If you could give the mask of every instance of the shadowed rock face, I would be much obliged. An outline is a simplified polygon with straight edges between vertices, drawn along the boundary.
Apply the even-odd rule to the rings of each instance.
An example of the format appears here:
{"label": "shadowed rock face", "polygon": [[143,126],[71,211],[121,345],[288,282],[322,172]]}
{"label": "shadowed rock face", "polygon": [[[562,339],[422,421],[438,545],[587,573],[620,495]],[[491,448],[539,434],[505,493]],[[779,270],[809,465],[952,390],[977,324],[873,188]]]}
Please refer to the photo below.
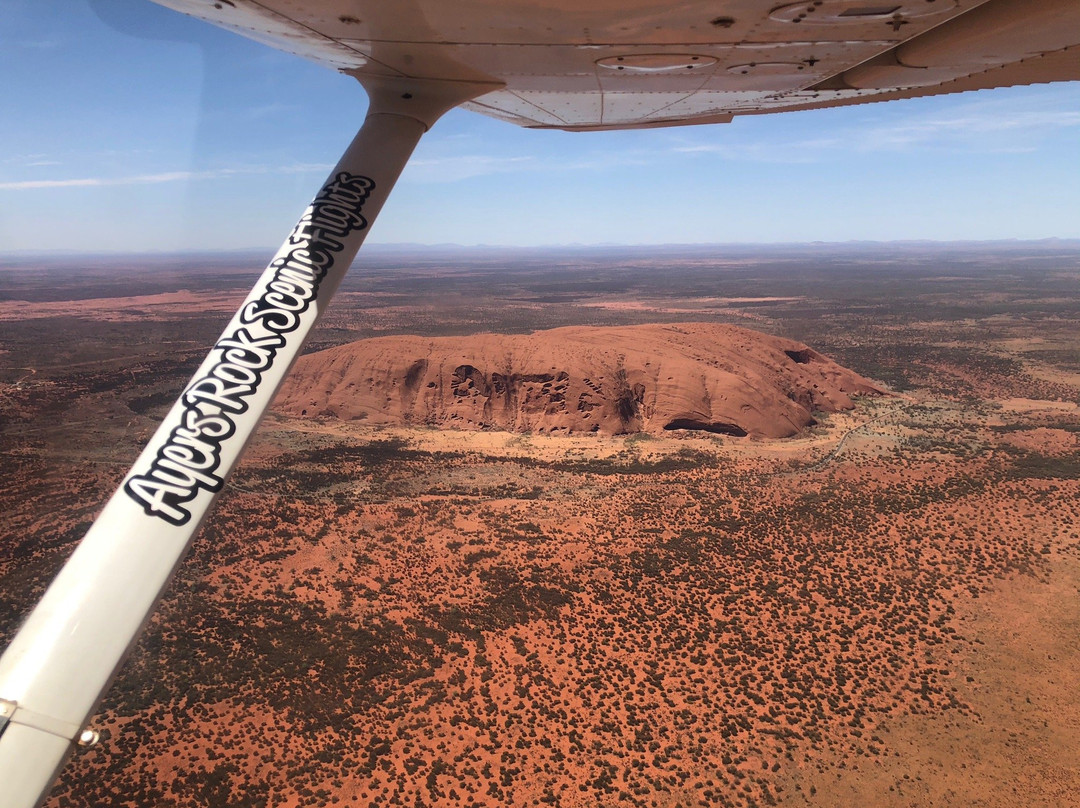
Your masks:
{"label": "shadowed rock face", "polygon": [[852,407],[851,395],[880,393],[868,381],[799,343],[728,325],[684,324],[597,328],[571,327],[520,335],[483,334],[456,338],[387,337],[360,341],[301,358],[282,391],[276,406],[291,414],[365,420],[370,423],[422,425],[449,428],[577,433],[598,432],[613,434],[686,429],[743,437],[788,437],[813,424],[812,410],[831,412]]}
{"label": "shadowed rock face", "polygon": [[716,422],[708,423],[691,419],[678,418],[673,420],[664,426],[664,430],[695,430],[741,437],[747,436],[747,432],[739,425]]}

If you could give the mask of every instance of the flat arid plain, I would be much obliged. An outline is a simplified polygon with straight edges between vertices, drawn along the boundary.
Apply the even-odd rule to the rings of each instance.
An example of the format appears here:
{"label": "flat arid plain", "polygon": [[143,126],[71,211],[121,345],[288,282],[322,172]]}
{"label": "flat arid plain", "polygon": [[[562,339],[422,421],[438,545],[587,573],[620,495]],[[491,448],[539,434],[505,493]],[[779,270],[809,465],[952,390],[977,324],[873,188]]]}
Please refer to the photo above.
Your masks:
{"label": "flat arid plain", "polygon": [[[332,407],[284,390],[93,723],[104,739],[72,758],[47,806],[256,807],[261,806],[1080,806],[1080,256],[1077,242],[490,251],[370,249],[343,286],[297,369],[335,397]],[[258,273],[258,255],[3,259],[0,272],[0,640],[6,641],[121,478]],[[491,360],[512,367],[508,336],[581,325],[621,330],[645,324],[683,335],[735,324],[809,347],[776,347],[805,372],[819,353],[867,380],[877,395],[830,370],[836,392],[811,379],[783,405],[813,412],[799,432],[778,438],[727,419],[703,425],[673,410],[650,429],[648,385],[612,364],[606,384],[622,386],[624,409],[580,411],[611,427],[584,431],[568,418],[487,421],[483,406],[462,418],[404,415],[403,391],[450,388],[428,411],[462,406],[502,383],[473,359],[445,380],[409,354],[402,380],[387,372],[383,409],[350,410],[319,352],[371,337],[469,337],[507,352]],[[528,371],[515,401],[544,393],[547,407],[589,394],[551,358],[550,374]],[[369,371],[354,382],[375,402],[380,381]],[[650,344],[639,339],[625,349],[627,363]]]}

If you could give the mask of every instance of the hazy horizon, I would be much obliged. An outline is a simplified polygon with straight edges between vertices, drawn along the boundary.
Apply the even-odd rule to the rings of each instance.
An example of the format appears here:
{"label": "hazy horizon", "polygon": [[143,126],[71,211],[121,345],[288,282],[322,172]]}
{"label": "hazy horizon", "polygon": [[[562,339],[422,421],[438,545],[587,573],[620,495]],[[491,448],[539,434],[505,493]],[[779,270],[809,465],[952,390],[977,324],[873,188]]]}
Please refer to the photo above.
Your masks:
{"label": "hazy horizon", "polygon": [[[484,251],[541,253],[549,251],[600,251],[609,249],[661,253],[665,251],[704,250],[718,248],[754,249],[765,252],[790,248],[835,248],[904,246],[915,247],[969,247],[1004,248],[1016,246],[1080,248],[1080,237],[1049,236],[1044,238],[958,239],[854,239],[830,241],[758,241],[630,243],[612,242],[580,243],[556,243],[533,245],[505,245],[484,243],[426,242],[380,242],[364,244],[355,260],[362,261],[366,254],[416,251],[429,252]],[[45,249],[0,250],[0,260],[31,258],[125,257],[180,257],[248,255],[266,255],[268,259],[278,246],[267,245],[214,249],[131,250]]]}

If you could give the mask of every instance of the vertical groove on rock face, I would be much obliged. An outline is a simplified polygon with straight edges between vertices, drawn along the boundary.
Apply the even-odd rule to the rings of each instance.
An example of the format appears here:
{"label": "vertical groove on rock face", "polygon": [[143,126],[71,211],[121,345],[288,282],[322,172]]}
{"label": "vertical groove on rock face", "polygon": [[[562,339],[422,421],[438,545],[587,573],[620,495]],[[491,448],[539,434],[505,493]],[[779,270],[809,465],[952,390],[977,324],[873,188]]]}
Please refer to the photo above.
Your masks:
{"label": "vertical groove on rock face", "polygon": [[412,424],[418,421],[423,422],[424,418],[416,419],[415,408],[417,399],[421,390],[421,384],[426,374],[428,367],[428,361],[425,357],[413,362],[406,371],[401,388],[402,419],[406,423]]}
{"label": "vertical groove on rock face", "polygon": [[833,411],[852,407],[850,395],[879,393],[864,379],[799,343],[727,325],[684,323],[674,326],[572,327],[521,335],[478,335],[456,338],[385,337],[361,341],[303,357],[279,396],[278,407],[293,415],[330,414],[343,419],[363,419],[370,423],[417,424],[458,429],[620,434],[640,431],[659,432],[687,429],[734,436],[786,437],[814,423],[813,410]]}

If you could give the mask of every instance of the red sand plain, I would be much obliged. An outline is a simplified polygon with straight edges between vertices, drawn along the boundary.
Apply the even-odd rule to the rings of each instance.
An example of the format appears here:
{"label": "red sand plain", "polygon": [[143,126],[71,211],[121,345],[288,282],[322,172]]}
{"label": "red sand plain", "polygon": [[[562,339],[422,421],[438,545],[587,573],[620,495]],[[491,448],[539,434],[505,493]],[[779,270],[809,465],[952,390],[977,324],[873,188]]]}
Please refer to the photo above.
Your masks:
{"label": "red sand plain", "polygon": [[[980,313],[975,324],[935,320],[894,350],[919,325],[889,319],[889,308],[856,309],[834,327],[835,343],[908,381],[904,396],[859,401],[854,411],[818,415],[819,425],[785,440],[749,440],[697,434],[547,435],[403,428],[276,414],[268,420],[93,724],[106,732],[102,745],[77,754],[48,803],[49,808],[93,806],[647,806],[1080,805],[1080,673],[1080,473],[1075,330],[1067,321]],[[114,358],[98,373],[82,367],[69,377],[29,360],[2,390],[5,471],[0,498],[10,537],[0,569],[7,591],[33,597],[117,481],[168,386]],[[174,302],[195,313],[226,302],[195,294],[191,299],[143,300],[118,308],[108,299],[56,309],[53,316],[152,322],[152,339]],[[372,318],[377,332],[401,313],[389,305]],[[750,306],[729,316],[769,321],[769,311]],[[659,297],[653,311],[682,311],[681,305]],[[693,302],[703,312],[732,295]]]}
{"label": "red sand plain", "polygon": [[163,805],[732,805],[1075,805],[1080,772],[1067,751],[1080,737],[1075,701],[1080,483],[1017,466],[1018,440],[1075,455],[1048,426],[1002,428],[999,410],[975,413],[954,403],[900,397],[871,401],[788,443],[711,437],[559,437],[370,427],[328,419],[274,418],[198,546],[179,591],[156,618],[113,708],[101,718],[115,740],[81,758],[82,775],[103,778],[91,787],[69,780],[51,804],[62,807],[87,790],[101,799],[133,789]]}

